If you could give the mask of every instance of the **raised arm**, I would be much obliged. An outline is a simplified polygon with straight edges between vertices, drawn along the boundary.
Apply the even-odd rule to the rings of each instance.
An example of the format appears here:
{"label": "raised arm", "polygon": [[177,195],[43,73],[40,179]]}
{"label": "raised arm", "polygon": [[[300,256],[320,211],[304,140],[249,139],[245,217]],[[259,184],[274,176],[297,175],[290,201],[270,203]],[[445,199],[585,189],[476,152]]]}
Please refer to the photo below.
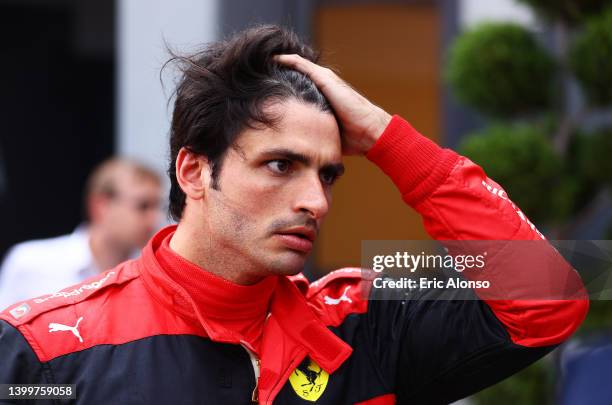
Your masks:
{"label": "raised arm", "polygon": [[[386,300],[371,300],[368,305],[367,318],[368,337],[376,364],[400,402],[419,403],[447,403],[475,392],[508,376],[541,357],[571,335],[586,316],[588,301],[584,296],[577,299],[547,299],[534,293],[540,299],[435,300],[435,291],[414,292],[408,299],[396,299],[391,295],[405,292],[387,292]],[[481,168],[466,158],[448,149],[443,149],[420,134],[400,117],[389,115],[360,95],[330,70],[323,68],[296,55],[277,56],[277,61],[307,74],[317,85],[332,104],[342,130],[344,152],[348,154],[364,154],[390,177],[401,192],[403,199],[421,215],[427,232],[436,240],[489,240],[493,241],[526,240],[541,241],[540,248],[533,258],[544,265],[533,272],[533,266],[501,266],[502,273],[497,275],[497,282],[503,282],[510,290],[533,289],[533,280],[571,280],[575,287],[581,285],[579,277],[557,252],[546,243],[543,236],[511,200],[501,186],[489,179]]]}

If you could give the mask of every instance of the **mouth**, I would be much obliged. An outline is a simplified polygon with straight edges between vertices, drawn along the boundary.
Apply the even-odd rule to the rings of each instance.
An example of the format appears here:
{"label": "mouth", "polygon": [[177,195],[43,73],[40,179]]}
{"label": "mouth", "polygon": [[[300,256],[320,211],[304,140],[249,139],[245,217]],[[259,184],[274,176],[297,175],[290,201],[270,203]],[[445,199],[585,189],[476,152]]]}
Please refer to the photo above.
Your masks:
{"label": "mouth", "polygon": [[277,232],[275,235],[280,238],[284,245],[291,249],[307,253],[312,249],[313,243],[316,237],[316,232],[314,229],[306,227],[297,227]]}
{"label": "mouth", "polygon": [[309,227],[295,227],[285,230],[279,231],[278,234],[285,235],[293,235],[300,238],[307,240],[313,243],[316,237],[316,232],[313,228]]}

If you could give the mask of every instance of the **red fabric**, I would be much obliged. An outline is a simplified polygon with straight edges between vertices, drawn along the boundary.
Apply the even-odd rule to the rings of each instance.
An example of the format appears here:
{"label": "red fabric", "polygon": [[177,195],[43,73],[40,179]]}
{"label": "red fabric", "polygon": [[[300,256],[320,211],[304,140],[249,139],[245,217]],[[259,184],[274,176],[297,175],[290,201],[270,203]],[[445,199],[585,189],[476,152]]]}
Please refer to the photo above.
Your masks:
{"label": "red fabric", "polygon": [[171,279],[184,288],[207,321],[211,327],[218,330],[227,329],[229,334],[234,334],[240,340],[246,342],[249,348],[259,354],[264,322],[268,314],[271,298],[278,281],[277,276],[270,276],[253,285],[247,286],[238,285],[215,275],[186,260],[171,249],[169,244],[174,232],[166,236],[159,247],[155,252],[155,256],[161,267]]}
{"label": "red fabric", "polygon": [[274,399],[293,370],[308,356],[330,375],[348,359],[352,352],[352,348],[328,329],[326,319],[317,317],[308,304],[298,287],[285,277],[281,277],[273,298],[272,306],[272,315],[266,323],[264,331],[264,340],[262,346],[262,366],[259,384],[259,400],[265,404],[271,404]]}
{"label": "red fabric", "polygon": [[[451,150],[443,149],[421,135],[399,116],[395,116],[367,156],[389,175],[399,189],[405,201],[421,214],[426,231],[436,240],[485,240],[494,241],[525,240],[544,241],[544,237],[527,217],[512,201],[500,185],[487,177],[482,168]],[[485,300],[497,317],[505,326],[514,342],[521,345],[534,347],[558,344],[569,337],[581,323],[587,314],[589,305],[586,292],[579,287],[574,289],[570,299],[539,299]],[[539,273],[533,275],[533,267],[504,264],[498,267],[504,272],[495,276],[500,285],[515,289],[528,288],[530,296],[546,297],[553,281],[565,283],[570,286],[582,286],[580,278],[574,270],[551,248],[549,244],[542,242],[533,256],[537,259],[550,264],[537,269]]]}
{"label": "red fabric", "polygon": [[338,326],[342,324],[347,316],[351,314],[367,312],[368,306],[368,299],[371,287],[371,283],[368,277],[364,277],[364,271],[359,268],[344,268],[332,272],[312,283],[308,292],[307,296],[309,304],[318,317],[325,320],[326,324],[330,326]]}
{"label": "red fabric", "polygon": [[374,145],[365,156],[381,168],[392,180],[403,195],[404,199],[408,204],[413,205],[425,198],[437,187],[442,183],[457,161],[459,156],[451,150],[441,148],[433,142],[420,134],[406,121],[395,114],[388,126]]}
{"label": "red fabric", "polygon": [[[66,354],[105,344],[119,345],[150,336],[163,335],[192,335],[206,337],[207,333],[200,324],[179,316],[168,310],[166,305],[150,298],[145,284],[139,274],[136,262],[131,261],[103,273],[79,285],[61,290],[73,295],[66,297],[57,296],[38,305],[33,299],[28,301],[32,311],[17,322],[5,311],[2,318],[16,325],[29,343],[42,363]],[[68,336],[71,332],[63,332],[49,333],[50,323],[57,323],[73,327],[81,317],[78,329],[84,342],[80,342],[76,337]]]}

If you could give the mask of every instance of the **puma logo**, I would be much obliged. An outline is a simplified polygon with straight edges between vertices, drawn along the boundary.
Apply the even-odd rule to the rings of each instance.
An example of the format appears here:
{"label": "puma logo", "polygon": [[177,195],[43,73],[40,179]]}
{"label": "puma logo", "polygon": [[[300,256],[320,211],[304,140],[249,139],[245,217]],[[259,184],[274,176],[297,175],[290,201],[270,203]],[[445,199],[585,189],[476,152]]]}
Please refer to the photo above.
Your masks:
{"label": "puma logo", "polygon": [[352,304],[352,300],[346,295],[351,286],[347,286],[344,291],[342,295],[338,298],[332,298],[326,295],[324,299],[325,304],[330,305],[338,305],[340,302],[344,301]]}
{"label": "puma logo", "polygon": [[83,317],[80,317],[77,321],[75,326],[69,326],[57,323],[50,323],[49,326],[49,332],[66,331],[70,331],[75,335],[73,336],[77,337],[80,342],[83,343],[83,340],[78,330],[79,323],[82,321]]}

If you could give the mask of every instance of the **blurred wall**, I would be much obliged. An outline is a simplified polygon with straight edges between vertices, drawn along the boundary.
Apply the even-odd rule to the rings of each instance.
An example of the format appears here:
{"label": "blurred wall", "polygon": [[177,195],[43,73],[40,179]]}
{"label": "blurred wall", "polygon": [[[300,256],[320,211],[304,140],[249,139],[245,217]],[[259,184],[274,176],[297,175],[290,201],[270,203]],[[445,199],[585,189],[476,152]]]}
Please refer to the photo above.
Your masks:
{"label": "blurred wall", "polygon": [[483,21],[510,21],[529,26],[535,25],[536,21],[531,9],[524,5],[513,0],[489,0],[485,1],[479,0],[459,0],[460,5],[459,18],[462,27],[467,28]]}
{"label": "blurred wall", "polygon": [[167,168],[169,126],[173,104],[166,104],[174,89],[175,71],[171,66],[162,73],[163,89],[160,80],[160,69],[170,56],[166,48],[166,44],[179,53],[194,51],[201,43],[216,40],[218,30],[218,2],[214,0],[117,0],[117,18],[118,24],[117,61],[118,83],[117,112],[118,118],[116,134],[117,140],[117,153],[142,160],[163,173]]}

